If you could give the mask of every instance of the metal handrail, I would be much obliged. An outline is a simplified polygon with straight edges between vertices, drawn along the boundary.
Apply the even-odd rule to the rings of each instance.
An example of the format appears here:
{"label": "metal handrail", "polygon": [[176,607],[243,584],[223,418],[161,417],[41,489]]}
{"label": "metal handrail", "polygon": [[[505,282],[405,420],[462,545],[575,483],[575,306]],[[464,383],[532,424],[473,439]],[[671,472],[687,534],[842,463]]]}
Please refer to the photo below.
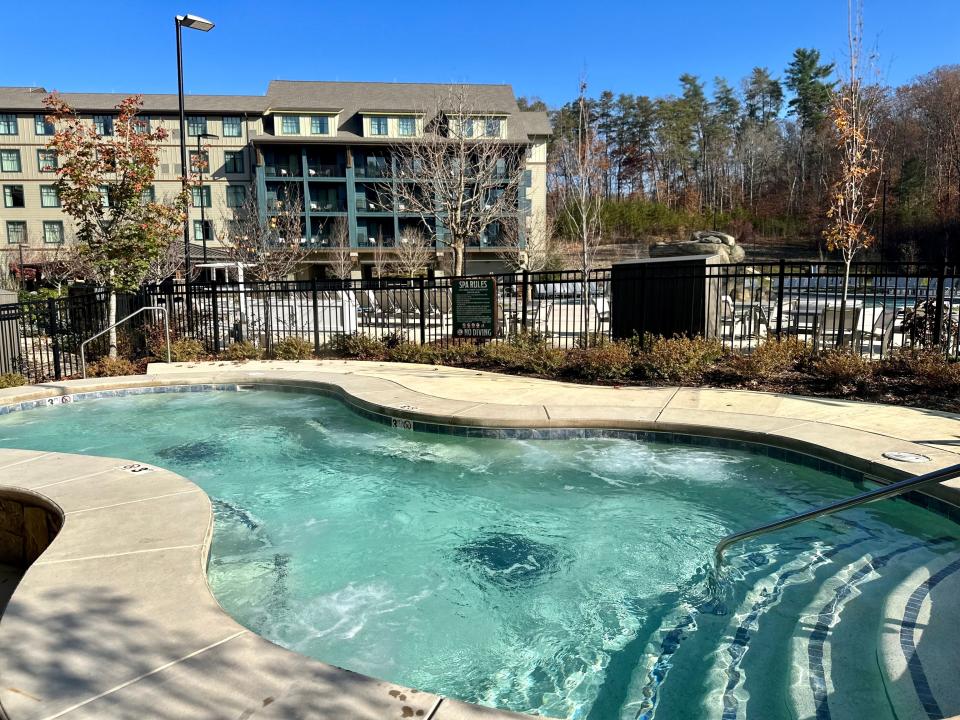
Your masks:
{"label": "metal handrail", "polygon": [[960,476],[960,463],[916,477],[910,478],[849,498],[785,518],[748,530],[726,536],[716,545],[714,558],[716,570],[719,570],[723,563],[723,556],[726,549],[738,542],[824,516],[857,506],[900,495],[918,488],[942,482]]}
{"label": "metal handrail", "polygon": [[166,347],[167,363],[171,363],[169,320],[167,309],[159,306],[145,306],[128,315],[96,334],[83,341],[80,346],[80,355],[82,370],[82,376],[85,380],[87,376],[85,357],[85,346],[90,342],[105,334],[133,317],[143,312],[151,310],[163,312]]}

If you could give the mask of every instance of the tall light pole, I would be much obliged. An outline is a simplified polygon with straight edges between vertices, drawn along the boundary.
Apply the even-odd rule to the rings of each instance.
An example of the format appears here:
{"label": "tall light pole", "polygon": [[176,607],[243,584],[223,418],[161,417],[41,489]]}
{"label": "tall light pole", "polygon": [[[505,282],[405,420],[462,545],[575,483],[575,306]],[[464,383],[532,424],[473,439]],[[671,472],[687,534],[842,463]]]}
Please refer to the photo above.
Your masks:
{"label": "tall light pole", "polygon": [[204,158],[201,142],[202,140],[211,139],[219,139],[218,135],[210,133],[201,133],[197,135],[197,151],[199,183],[202,242],[203,251],[202,260],[205,265],[207,262],[207,239],[204,198],[203,195],[203,173],[204,165],[208,164],[209,160],[209,152]]}
{"label": "tall light pole", "polygon": [[[177,56],[178,82],[178,95],[182,191],[186,191],[188,187],[186,135],[186,120],[185,116],[182,49],[182,27],[193,29],[206,32],[214,28],[214,23],[201,17],[187,14],[175,16]],[[190,231],[189,212],[184,221],[184,271],[186,285],[187,315],[188,327],[192,327],[192,300],[190,296]]]}

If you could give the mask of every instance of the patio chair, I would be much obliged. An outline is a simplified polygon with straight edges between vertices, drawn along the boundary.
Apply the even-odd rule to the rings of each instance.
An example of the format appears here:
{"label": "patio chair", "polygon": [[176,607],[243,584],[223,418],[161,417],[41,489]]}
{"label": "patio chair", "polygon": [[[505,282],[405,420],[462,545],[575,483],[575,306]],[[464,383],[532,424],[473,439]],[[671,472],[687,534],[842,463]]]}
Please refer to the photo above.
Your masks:
{"label": "patio chair", "polygon": [[591,300],[597,319],[600,324],[610,321],[610,304],[607,298],[602,296],[592,296]]}
{"label": "patio chair", "polygon": [[448,287],[432,287],[427,289],[426,297],[428,308],[430,314],[440,318],[444,318],[452,313],[452,289]]}
{"label": "patio chair", "polygon": [[555,303],[551,300],[537,300],[531,304],[527,320],[527,326],[531,331],[543,333],[545,335],[549,334],[552,317]]}
{"label": "patio chair", "polygon": [[892,349],[894,328],[898,312],[895,307],[883,308],[880,313],[875,314],[871,327],[867,328],[863,327],[853,332],[853,341],[862,352],[866,343],[866,351],[873,356],[874,343],[880,342],[879,352],[881,356]]}
{"label": "patio chair", "polygon": [[400,311],[393,297],[394,291],[389,289],[378,289],[372,291],[375,303],[379,309],[379,314],[383,316],[397,314],[399,314]]}
{"label": "patio chair", "polygon": [[839,305],[828,305],[821,312],[814,335],[814,348],[821,349],[830,346],[841,346],[845,344],[848,337],[852,336],[855,330],[859,325],[862,312],[862,306],[849,306],[842,309]]}
{"label": "patio chair", "polygon": [[721,298],[721,304],[720,325],[722,338],[732,339],[742,333],[743,329],[743,318],[742,313],[738,313],[731,295],[723,295]]}
{"label": "patio chair", "polygon": [[359,312],[362,316],[373,316],[379,314],[380,310],[375,299],[372,291],[368,290],[359,290],[356,295],[358,304]]}

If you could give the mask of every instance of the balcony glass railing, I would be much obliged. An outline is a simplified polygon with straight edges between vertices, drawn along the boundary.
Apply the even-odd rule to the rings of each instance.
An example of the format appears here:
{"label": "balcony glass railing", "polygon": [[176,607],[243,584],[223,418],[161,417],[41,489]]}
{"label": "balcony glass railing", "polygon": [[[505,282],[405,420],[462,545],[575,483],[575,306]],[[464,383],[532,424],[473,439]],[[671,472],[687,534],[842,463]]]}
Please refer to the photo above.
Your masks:
{"label": "balcony glass railing", "polygon": [[324,164],[308,162],[308,169],[307,171],[308,177],[345,177],[344,171],[339,165],[333,164]]}
{"label": "balcony glass railing", "polygon": [[385,178],[390,177],[390,170],[389,166],[373,165],[360,165],[355,168],[355,173],[356,177],[369,178]]}
{"label": "balcony glass railing", "polygon": [[299,164],[290,164],[286,165],[264,165],[264,174],[268,177],[299,177],[301,172]]}

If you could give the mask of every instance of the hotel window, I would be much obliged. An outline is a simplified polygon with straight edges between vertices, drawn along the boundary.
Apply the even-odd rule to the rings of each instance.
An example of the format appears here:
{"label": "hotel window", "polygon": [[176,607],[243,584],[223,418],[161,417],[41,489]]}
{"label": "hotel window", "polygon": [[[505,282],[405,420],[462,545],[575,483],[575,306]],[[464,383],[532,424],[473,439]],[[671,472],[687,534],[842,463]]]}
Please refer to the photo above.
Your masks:
{"label": "hotel window", "polygon": [[385,117],[375,117],[370,119],[371,136],[386,136],[388,133],[388,119]]}
{"label": "hotel window", "polygon": [[53,244],[62,244],[64,241],[64,227],[62,221],[43,221],[43,228],[44,243]]}
{"label": "hotel window", "polygon": [[237,116],[225,116],[222,121],[223,127],[223,133],[224,137],[242,137],[242,127],[241,118]]}
{"label": "hotel window", "polygon": [[55,128],[54,124],[47,121],[45,115],[39,114],[35,116],[35,133],[40,136],[55,135]]}
{"label": "hotel window", "polygon": [[200,241],[213,239],[212,234],[212,223],[208,220],[193,220],[194,240]]}
{"label": "hotel window", "polygon": [[282,134],[287,135],[300,135],[300,120],[299,116],[282,116],[281,122]]}
{"label": "hotel window", "polygon": [[37,152],[38,166],[41,172],[54,172],[58,166],[58,161],[56,152],[48,150],[38,150]]}
{"label": "hotel window", "polygon": [[228,174],[242,174],[244,171],[244,158],[243,151],[226,151],[224,155],[224,172]]}
{"label": "hotel window", "polygon": [[51,185],[41,185],[40,189],[41,207],[48,208],[55,208],[60,206],[59,196],[56,187]]}
{"label": "hotel window", "polygon": [[18,245],[27,243],[27,229],[26,222],[22,221],[9,221],[6,223],[7,239],[8,244],[13,244]]}
{"label": "hotel window", "polygon": [[13,114],[0,114],[0,135],[14,135],[18,134],[17,120],[17,116]]}
{"label": "hotel window", "polygon": [[132,119],[132,129],[135,134],[145,135],[150,133],[151,128],[150,123],[150,118],[147,116],[137,116]]}
{"label": "hotel window", "polygon": [[3,185],[4,207],[9,208],[25,208],[24,192],[23,185]]}
{"label": "hotel window", "polygon": [[155,201],[155,188],[151,185],[143,190],[141,193],[141,203],[144,204],[151,203]]}
{"label": "hotel window", "polygon": [[318,135],[325,135],[329,134],[329,117],[311,117],[311,134]]}
{"label": "hotel window", "polygon": [[239,208],[243,206],[246,200],[246,188],[241,185],[229,185],[226,190],[227,207],[232,208]]}
{"label": "hotel window", "polygon": [[98,190],[101,198],[101,206],[104,208],[109,208],[111,205],[109,186],[99,186]]}
{"label": "hotel window", "polygon": [[93,118],[94,126],[97,133],[102,136],[111,136],[114,134],[113,117],[108,115],[95,115]]}
{"label": "hotel window", "polygon": [[211,201],[211,189],[208,185],[201,188],[191,188],[192,202],[192,207],[199,207],[210,208],[212,204]]}
{"label": "hotel window", "polygon": [[207,133],[207,118],[204,116],[191,116],[187,118],[187,124],[188,136],[192,137],[196,137]]}
{"label": "hotel window", "polygon": [[209,173],[210,169],[209,155],[207,151],[190,151],[189,156],[190,173]]}
{"label": "hotel window", "polygon": [[18,173],[21,172],[21,160],[19,150],[2,150],[0,153],[0,172]]}
{"label": "hotel window", "polygon": [[501,137],[501,120],[498,118],[487,118],[485,125],[485,133],[487,137]]}
{"label": "hotel window", "polygon": [[416,133],[416,118],[400,117],[398,123],[398,131],[400,136],[405,137],[413,137]]}

